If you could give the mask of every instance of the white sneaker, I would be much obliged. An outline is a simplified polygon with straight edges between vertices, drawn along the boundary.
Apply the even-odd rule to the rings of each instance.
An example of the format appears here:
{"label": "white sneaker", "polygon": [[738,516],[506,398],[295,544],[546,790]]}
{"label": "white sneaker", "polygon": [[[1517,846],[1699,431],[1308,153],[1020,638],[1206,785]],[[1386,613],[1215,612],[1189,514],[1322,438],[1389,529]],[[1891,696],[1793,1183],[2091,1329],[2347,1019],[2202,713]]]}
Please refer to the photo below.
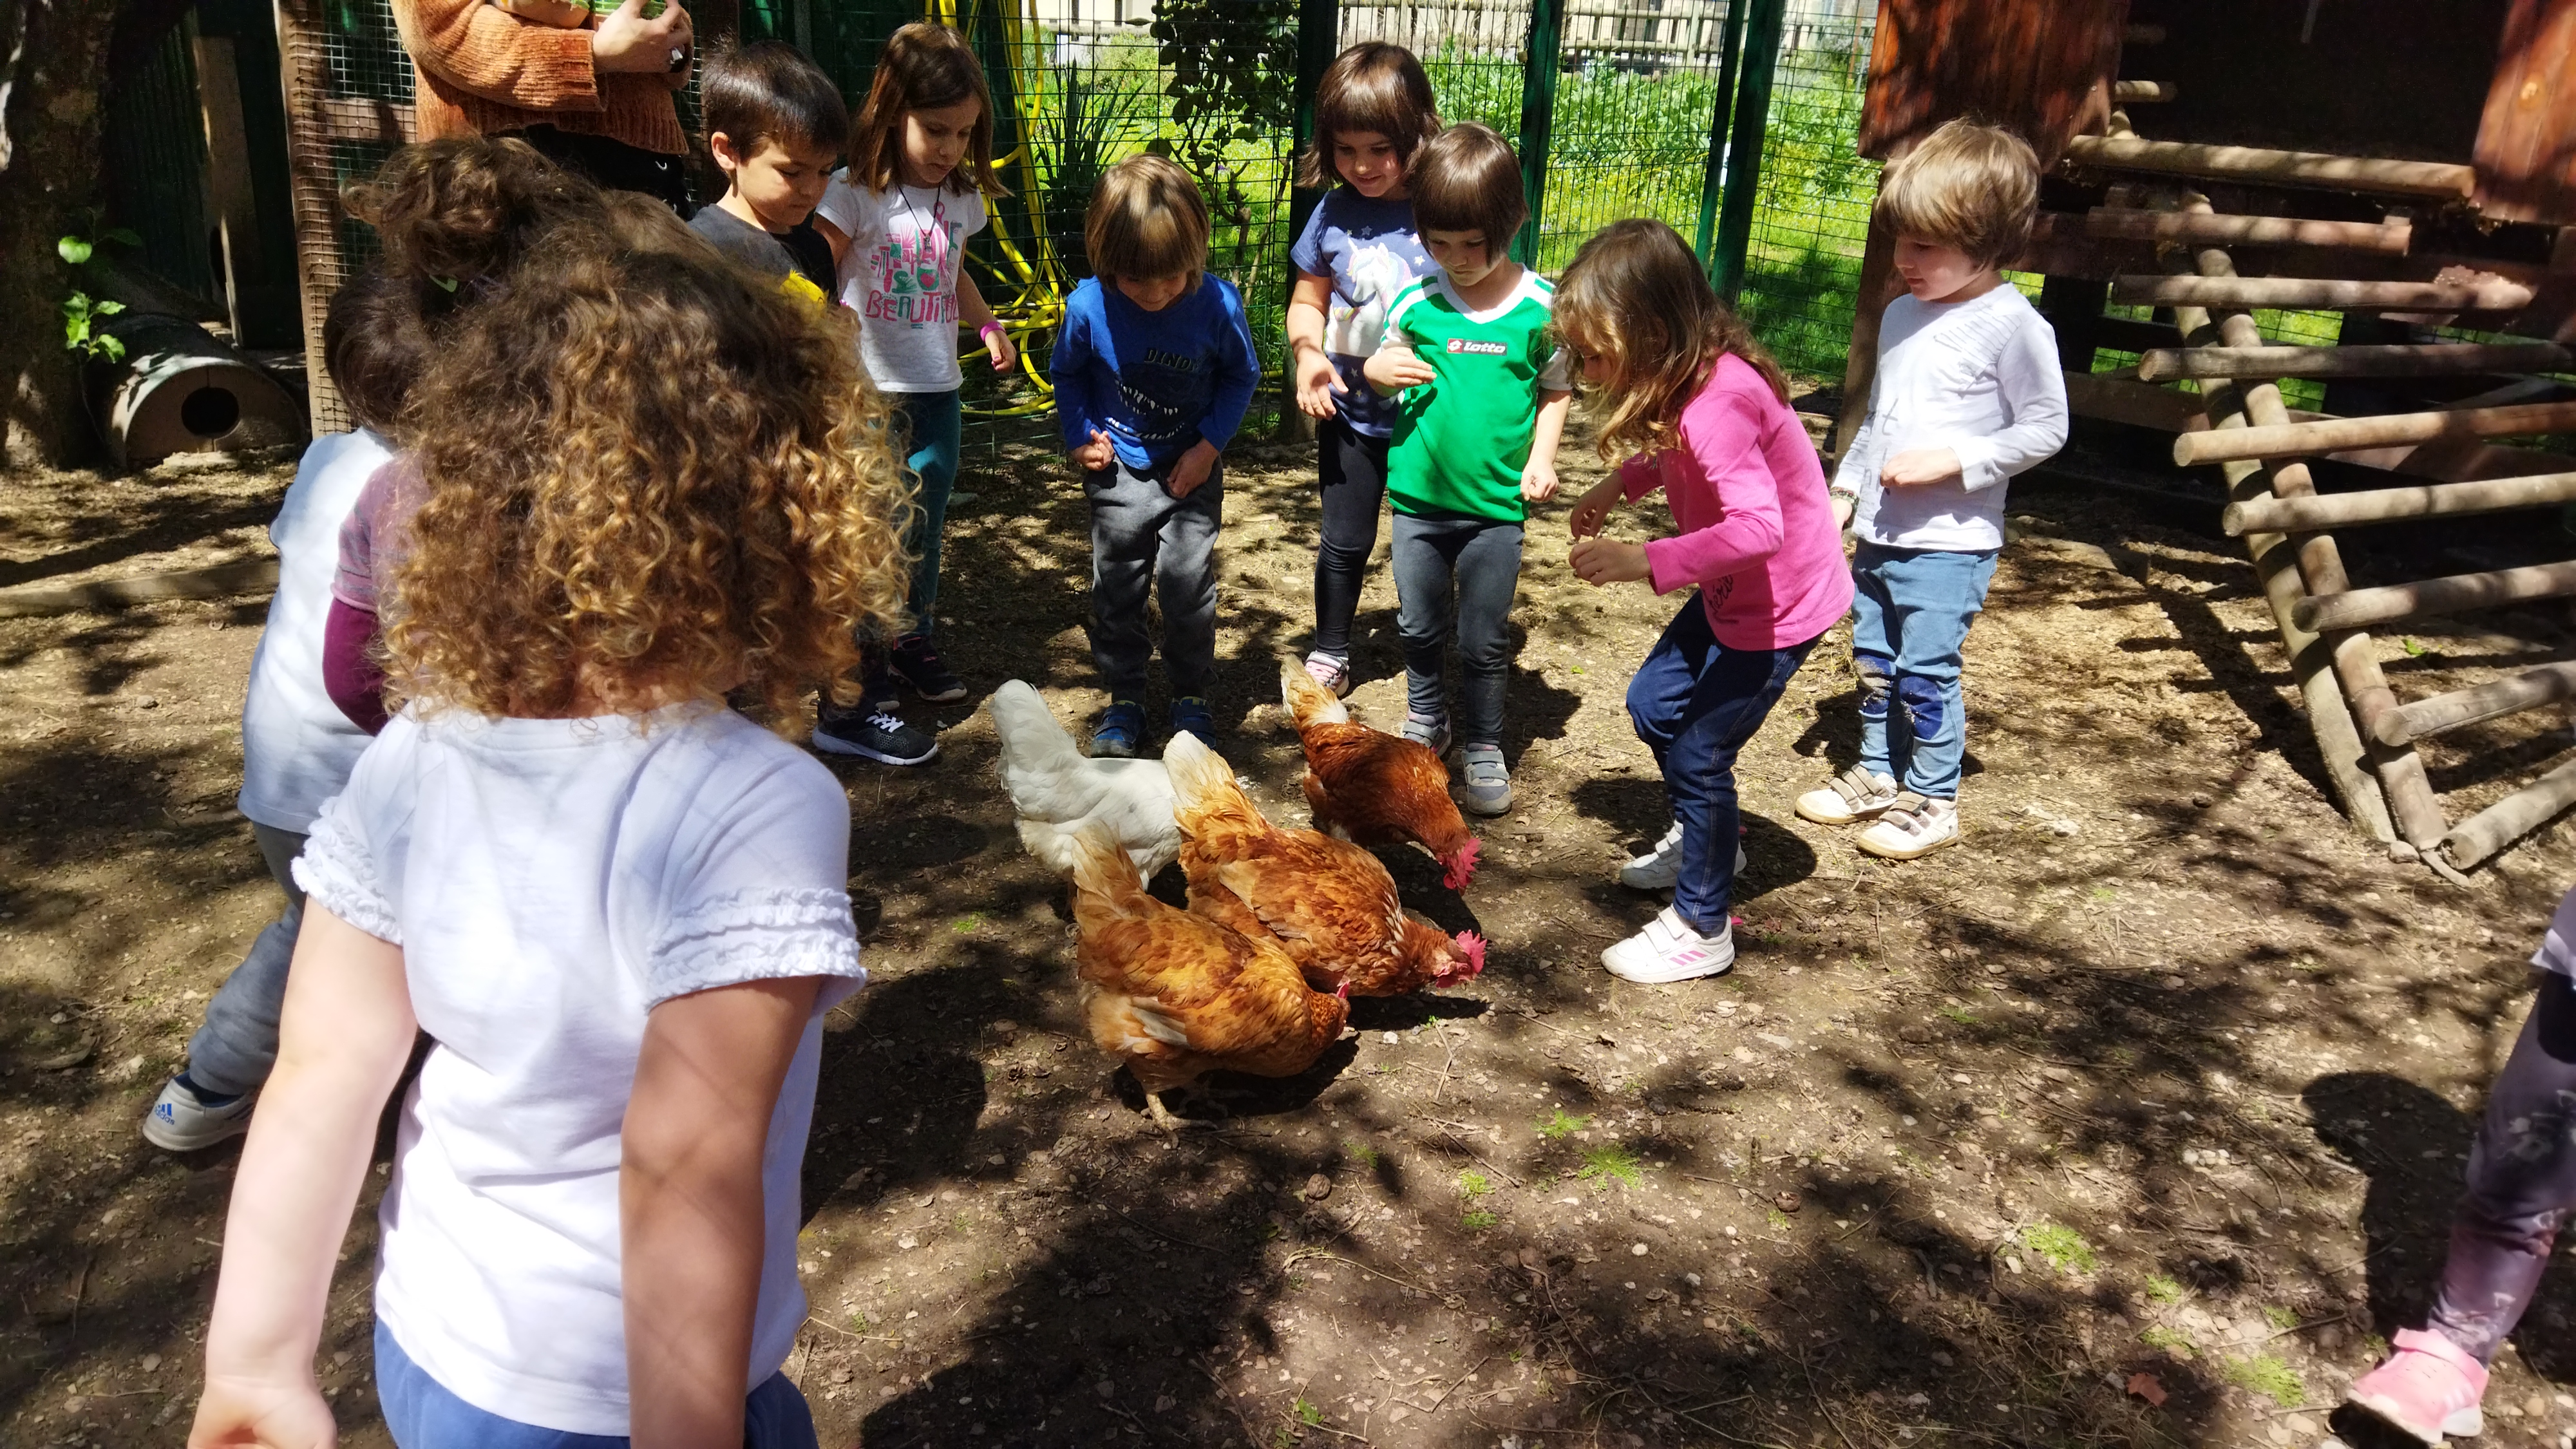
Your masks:
{"label": "white sneaker", "polygon": [[144,1137],[153,1145],[172,1152],[196,1151],[247,1132],[258,1093],[252,1092],[230,1097],[203,1097],[182,1079],[176,1076],[165,1085],[141,1127]]}
{"label": "white sneaker", "polygon": [[1603,951],[1604,968],[1623,980],[1646,984],[1660,984],[1725,973],[1734,962],[1730,923],[1717,937],[1705,937],[1680,919],[1675,909],[1667,906],[1641,932]]}
{"label": "white sneaker", "polygon": [[1925,797],[1909,792],[1903,792],[1855,842],[1862,851],[1886,859],[1911,860],[1958,842],[1962,834],[1955,801]]}
{"label": "white sneaker", "polygon": [[[1674,889],[1677,885],[1681,862],[1682,825],[1677,820],[1651,851],[1626,863],[1617,874],[1618,883],[1631,888],[1650,891]],[[1741,875],[1749,862],[1740,839],[1736,849],[1735,872]]]}
{"label": "white sneaker", "polygon": [[1900,792],[1894,779],[1856,765],[1822,788],[1804,793],[1795,801],[1795,812],[1801,817],[1818,824],[1839,825],[1875,818],[1895,803]]}

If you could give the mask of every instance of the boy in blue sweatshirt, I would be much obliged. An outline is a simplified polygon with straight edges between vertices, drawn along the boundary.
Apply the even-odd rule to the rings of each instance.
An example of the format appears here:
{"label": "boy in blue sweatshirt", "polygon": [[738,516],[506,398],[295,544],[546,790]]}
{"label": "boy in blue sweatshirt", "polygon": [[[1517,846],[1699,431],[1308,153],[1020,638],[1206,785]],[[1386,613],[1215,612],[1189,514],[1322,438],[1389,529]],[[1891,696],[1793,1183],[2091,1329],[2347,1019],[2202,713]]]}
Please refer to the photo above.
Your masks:
{"label": "boy in blue sweatshirt", "polygon": [[1143,693],[1151,650],[1145,619],[1148,591],[1159,578],[1172,726],[1213,744],[1214,720],[1208,697],[1214,679],[1215,545],[1223,503],[1221,451],[1241,424],[1260,373],[1240,298],[1232,284],[1204,273],[1210,226],[1204,203],[1186,171],[1150,153],[1123,160],[1103,174],[1090,201],[1083,240],[1096,273],[1069,296],[1050,366],[1066,444],[1083,478],[1094,525],[1092,653],[1112,699],[1091,737],[1093,756],[1135,757],[1145,740]]}

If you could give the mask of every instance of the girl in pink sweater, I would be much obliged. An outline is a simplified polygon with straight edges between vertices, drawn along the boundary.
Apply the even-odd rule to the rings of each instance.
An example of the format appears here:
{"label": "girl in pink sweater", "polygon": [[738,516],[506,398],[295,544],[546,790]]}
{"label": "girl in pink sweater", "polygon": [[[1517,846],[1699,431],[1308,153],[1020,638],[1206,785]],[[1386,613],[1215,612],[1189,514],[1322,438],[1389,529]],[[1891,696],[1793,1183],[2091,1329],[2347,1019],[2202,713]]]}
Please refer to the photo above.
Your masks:
{"label": "girl in pink sweater", "polygon": [[[1785,376],[1717,297],[1685,242],[1661,222],[1628,219],[1588,240],[1557,285],[1554,321],[1593,395],[1601,456],[1634,455],[1577,503],[1570,521],[1573,569],[1594,586],[1643,580],[1661,594],[1697,586],[1632,678],[1626,705],[1663,774],[1676,821],[1654,852],[1621,870],[1622,883],[1644,889],[1673,888],[1675,900],[1641,931],[1603,952],[1604,966],[1624,980],[1657,983],[1723,973],[1734,963],[1729,914],[1740,827],[1733,763],[1815,644],[1851,607],[1852,586],[1818,457],[1788,403]],[[1662,488],[1681,534],[1640,545],[1597,536],[1613,507]]]}

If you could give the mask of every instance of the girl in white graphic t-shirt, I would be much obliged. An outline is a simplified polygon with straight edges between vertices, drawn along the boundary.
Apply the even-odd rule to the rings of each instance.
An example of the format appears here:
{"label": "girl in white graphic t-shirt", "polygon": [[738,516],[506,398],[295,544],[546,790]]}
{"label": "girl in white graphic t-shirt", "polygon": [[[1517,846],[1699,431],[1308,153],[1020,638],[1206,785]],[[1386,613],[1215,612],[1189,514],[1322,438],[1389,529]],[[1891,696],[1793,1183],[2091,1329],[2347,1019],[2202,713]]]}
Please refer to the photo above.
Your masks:
{"label": "girl in white graphic t-shirt", "polygon": [[535,259],[457,323],[417,392],[422,504],[385,632],[389,693],[406,701],[319,816],[294,872],[309,898],[287,990],[278,1060],[254,1116],[232,1200],[192,1444],[320,1445],[334,1434],[313,1366],[340,1250],[387,1097],[423,1031],[432,1043],[402,1104],[374,1287],[378,1401],[400,1449],[524,1449],[628,1442],[812,1449],[816,1435],[803,1398],[779,1370],[807,1313],[797,1278],[798,1174],[814,1100],[823,1014],[863,980],[847,894],[847,795],[813,757],[726,706],[728,696],[783,714],[857,663],[852,631],[898,615],[904,581],[897,535],[910,488],[887,445],[884,407],[859,378],[846,328],[712,256],[566,249]]}
{"label": "girl in white graphic t-shirt", "polygon": [[813,217],[834,250],[843,303],[858,317],[861,360],[874,383],[896,402],[908,465],[920,476],[920,516],[905,545],[916,558],[904,621],[889,648],[871,647],[862,701],[854,708],[824,705],[812,738],[816,748],[897,765],[923,765],[937,753],[936,737],[903,721],[894,685],[898,677],[929,703],[964,699],[967,687],[942,661],[932,640],[945,511],[958,468],[961,419],[960,324],[975,329],[996,372],[1011,368],[1018,354],[964,266],[966,239],[987,225],[986,197],[1008,195],[992,168],[992,102],[980,64],[962,35],[948,26],[919,21],[895,31],[878,62],[869,93],[853,120],[846,168],[835,175]]}

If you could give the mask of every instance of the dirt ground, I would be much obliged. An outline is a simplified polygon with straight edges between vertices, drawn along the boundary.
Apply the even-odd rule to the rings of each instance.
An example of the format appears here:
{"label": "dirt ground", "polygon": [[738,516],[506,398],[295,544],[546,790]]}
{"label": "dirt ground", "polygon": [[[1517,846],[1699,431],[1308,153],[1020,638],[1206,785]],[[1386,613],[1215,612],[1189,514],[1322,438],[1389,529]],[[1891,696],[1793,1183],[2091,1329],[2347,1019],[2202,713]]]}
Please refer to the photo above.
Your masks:
{"label": "dirt ground", "polygon": [[[1358,1005],[1355,1033],[1300,1080],[1225,1082],[1223,1119],[1167,1141],[1080,1032],[1061,888],[1017,847],[978,700],[940,711],[943,759],[917,772],[838,762],[856,812],[852,878],[873,984],[833,1016],[806,1179],[808,1323],[790,1362],[832,1445],[1806,1446],[2373,1443],[2331,1407],[2426,1296],[2482,1092],[2522,1017],[2528,954],[2572,870],[2564,821],[2456,889],[2360,840],[2337,816],[2242,556],[2119,494],[2046,479],[2015,486],[2029,535],[2010,548],[1970,645],[1967,843],[1915,865],[1883,866],[1791,814],[1792,797],[1849,761],[1856,701],[1839,639],[1820,648],[1742,763],[1750,855],[1734,974],[1664,989],[1614,984],[1596,955],[1657,908],[1608,878],[1665,824],[1660,785],[1620,706],[1625,677],[1679,601],[1583,587],[1565,569],[1561,507],[1533,522],[1510,718],[1520,809],[1485,828],[1485,868],[1461,900],[1418,852],[1387,852],[1411,905],[1493,941],[1489,970],[1467,990]],[[237,1147],[173,1158],[135,1131],[216,985],[278,903],[239,816],[237,709],[265,603],[239,599],[0,623],[0,1444],[175,1445],[185,1434]],[[1098,708],[1084,638],[1087,525],[1056,463],[971,463],[951,529],[944,626],[950,660],[979,687],[1030,678],[1071,725]],[[0,583],[59,582],[253,555],[287,472],[273,467],[0,477]],[[1274,669],[1307,631],[1315,506],[1294,453],[1251,449],[1231,465],[1223,566],[1224,753],[1282,819],[1303,823]],[[2576,1424],[2575,1285],[2555,1274],[2497,1374],[2488,1444],[2564,1446]],[[2576,647],[2560,606],[2387,639],[2387,668],[2407,695]],[[368,1378],[372,1189],[349,1234],[321,1363],[352,1445],[381,1445]],[[2563,713],[2453,735],[2432,768],[2457,817],[2570,753]],[[1357,710],[1384,725],[1402,712],[1391,586],[1381,573],[1364,602]]]}

